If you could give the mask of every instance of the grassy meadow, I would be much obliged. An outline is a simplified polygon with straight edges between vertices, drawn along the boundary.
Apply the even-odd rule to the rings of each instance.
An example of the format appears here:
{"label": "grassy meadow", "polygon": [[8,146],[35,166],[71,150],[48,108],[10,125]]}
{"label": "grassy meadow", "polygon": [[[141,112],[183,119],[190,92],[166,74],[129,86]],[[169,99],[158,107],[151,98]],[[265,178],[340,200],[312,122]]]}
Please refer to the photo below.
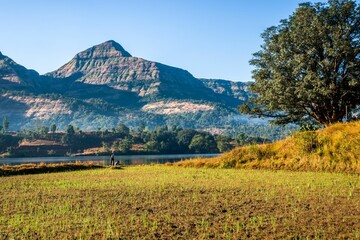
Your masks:
{"label": "grassy meadow", "polygon": [[360,176],[356,174],[233,169],[187,168],[155,165],[128,167],[120,169],[106,168],[68,172],[0,177],[0,239],[179,239],[241,239],[245,238],[260,239],[360,239]]}

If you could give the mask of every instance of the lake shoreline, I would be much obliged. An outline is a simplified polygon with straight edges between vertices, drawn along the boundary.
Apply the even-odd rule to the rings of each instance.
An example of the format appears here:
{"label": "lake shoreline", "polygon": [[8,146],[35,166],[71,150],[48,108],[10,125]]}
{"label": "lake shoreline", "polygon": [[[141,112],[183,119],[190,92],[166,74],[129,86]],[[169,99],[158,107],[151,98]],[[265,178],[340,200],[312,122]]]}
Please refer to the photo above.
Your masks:
{"label": "lake shoreline", "polygon": [[[115,155],[115,161],[119,161],[120,164],[127,165],[139,165],[150,164],[154,163],[163,164],[167,162],[171,162],[180,161],[186,159],[204,157],[214,157],[220,154],[157,154],[147,155]],[[103,155],[101,156],[67,156],[49,157],[34,157],[12,158],[4,158],[0,159],[0,165],[14,165],[32,163],[57,163],[74,162],[81,161],[79,162],[94,161],[102,161],[104,165],[110,165],[110,155]]]}

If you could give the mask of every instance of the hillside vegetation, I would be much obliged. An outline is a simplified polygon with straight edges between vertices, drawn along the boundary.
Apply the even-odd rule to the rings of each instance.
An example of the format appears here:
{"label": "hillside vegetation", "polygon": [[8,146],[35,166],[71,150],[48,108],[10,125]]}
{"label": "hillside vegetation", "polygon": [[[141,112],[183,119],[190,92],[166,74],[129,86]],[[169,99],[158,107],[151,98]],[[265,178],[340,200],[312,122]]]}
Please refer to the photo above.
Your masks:
{"label": "hillside vegetation", "polygon": [[253,145],[237,148],[216,158],[187,160],[173,164],[177,166],[194,167],[228,168],[265,169],[274,169],[324,171],[360,173],[360,162],[359,158],[360,152],[360,121],[355,122],[335,124],[322,130],[298,132],[284,140],[268,144]]}

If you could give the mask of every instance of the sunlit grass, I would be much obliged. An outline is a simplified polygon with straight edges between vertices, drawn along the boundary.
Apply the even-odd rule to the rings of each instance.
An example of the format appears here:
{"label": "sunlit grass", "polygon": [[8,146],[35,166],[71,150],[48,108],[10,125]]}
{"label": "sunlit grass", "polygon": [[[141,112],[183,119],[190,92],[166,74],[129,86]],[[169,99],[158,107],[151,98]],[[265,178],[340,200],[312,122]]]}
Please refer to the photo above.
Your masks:
{"label": "sunlit grass", "polygon": [[181,168],[162,166],[138,166],[121,169],[108,168],[70,172],[4,177],[0,178],[0,239],[37,239],[144,239],[205,239],[209,238],[222,239],[235,239],[252,238],[256,239],[289,238],[320,238],[324,239],[343,238],[355,239],[360,237],[360,194],[359,175],[351,175],[335,173],[295,172],[278,171],[192,168]]}
{"label": "sunlit grass", "polygon": [[174,166],[195,167],[224,168],[266,169],[270,169],[277,170],[281,169],[301,171],[322,171],[337,172],[360,173],[360,121],[357,122],[343,123],[336,124],[323,130],[303,132],[298,132],[286,139],[275,143],[254,145],[237,148],[216,158],[203,158],[193,159],[175,163]]}

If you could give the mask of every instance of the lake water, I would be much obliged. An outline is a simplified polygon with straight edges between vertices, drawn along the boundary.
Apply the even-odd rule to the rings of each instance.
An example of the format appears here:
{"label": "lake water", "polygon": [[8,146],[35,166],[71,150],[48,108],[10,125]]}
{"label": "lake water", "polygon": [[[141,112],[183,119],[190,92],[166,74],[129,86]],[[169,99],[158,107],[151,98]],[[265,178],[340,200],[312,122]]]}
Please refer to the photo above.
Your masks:
{"label": "lake water", "polygon": [[[186,159],[200,157],[214,157],[220,154],[170,154],[168,155],[121,155],[115,156],[115,161],[119,161],[122,165],[134,165],[153,164],[151,163],[159,164],[163,164],[167,162],[174,162]],[[75,156],[73,157],[42,157],[20,158],[6,158],[0,159],[0,165],[15,165],[29,163],[59,163],[64,162],[87,161],[98,161],[105,165],[110,164],[110,156]]]}

